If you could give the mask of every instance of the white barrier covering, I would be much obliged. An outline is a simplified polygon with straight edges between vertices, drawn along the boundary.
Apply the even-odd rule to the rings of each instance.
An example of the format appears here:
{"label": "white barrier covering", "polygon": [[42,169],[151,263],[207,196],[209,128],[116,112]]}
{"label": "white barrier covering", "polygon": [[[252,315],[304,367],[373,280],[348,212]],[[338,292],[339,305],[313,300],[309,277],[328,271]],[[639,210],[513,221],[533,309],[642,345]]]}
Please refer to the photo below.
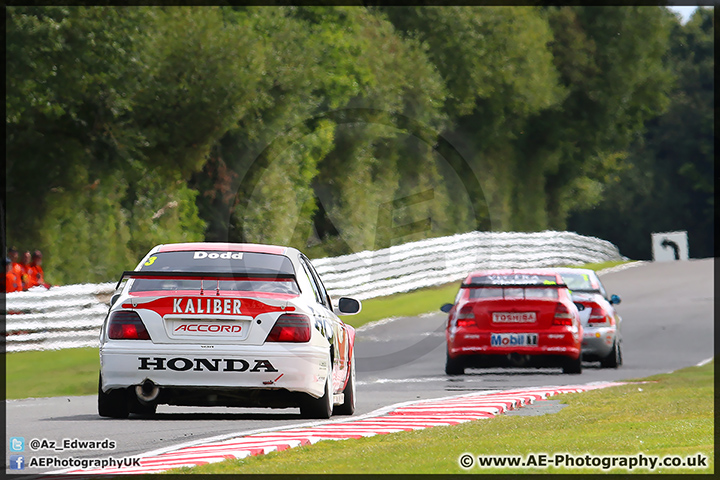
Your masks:
{"label": "white barrier covering", "polygon": [[[350,296],[363,300],[458,281],[473,270],[489,268],[517,268],[583,264],[623,259],[616,246],[607,241],[570,232],[545,231],[532,233],[484,232],[473,232],[418,241],[375,251],[367,251],[336,257],[321,258],[312,261],[332,297]],[[99,329],[108,311],[107,300],[114,290],[115,283],[104,283],[99,285],[87,284],[54,287],[49,290],[37,287],[27,292],[14,292],[6,295],[6,352],[99,346]]]}
{"label": "white barrier covering", "polygon": [[43,287],[37,287],[25,292],[15,292],[6,294],[6,307],[7,313],[5,317],[6,343],[6,352],[34,350],[44,350],[95,346],[99,346],[99,330],[108,310],[106,299],[114,292],[115,282],[101,284],[84,284],[52,287],[48,290]]}
{"label": "white barrier covering", "polygon": [[348,295],[362,300],[460,280],[472,270],[491,268],[517,268],[583,264],[623,259],[616,246],[598,238],[582,236],[572,232],[545,231],[533,233],[489,232],[472,232],[446,237],[422,240],[375,251],[364,251],[355,254],[312,260],[331,294],[337,296]]}

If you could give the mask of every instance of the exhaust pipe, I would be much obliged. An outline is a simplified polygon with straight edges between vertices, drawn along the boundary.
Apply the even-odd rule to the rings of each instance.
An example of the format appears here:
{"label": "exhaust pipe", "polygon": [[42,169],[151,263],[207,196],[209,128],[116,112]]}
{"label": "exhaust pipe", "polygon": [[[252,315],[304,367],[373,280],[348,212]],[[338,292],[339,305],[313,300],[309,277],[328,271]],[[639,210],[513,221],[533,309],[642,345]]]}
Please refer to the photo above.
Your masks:
{"label": "exhaust pipe", "polygon": [[515,352],[512,353],[508,355],[508,361],[515,366],[522,366],[526,365],[529,361],[530,359],[529,355],[522,355]]}
{"label": "exhaust pipe", "polygon": [[156,400],[160,392],[160,387],[150,380],[146,379],[142,385],[135,386],[135,391],[136,395],[140,401],[147,403],[154,402],[152,401]]}

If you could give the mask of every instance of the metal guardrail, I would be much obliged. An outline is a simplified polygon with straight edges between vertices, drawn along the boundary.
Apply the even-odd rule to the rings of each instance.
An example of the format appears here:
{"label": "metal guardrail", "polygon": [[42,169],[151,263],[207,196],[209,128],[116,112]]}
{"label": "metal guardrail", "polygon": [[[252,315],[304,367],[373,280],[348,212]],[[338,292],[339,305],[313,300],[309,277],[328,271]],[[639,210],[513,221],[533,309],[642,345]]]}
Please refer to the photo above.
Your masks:
{"label": "metal guardrail", "polygon": [[[473,232],[412,242],[375,251],[367,251],[336,257],[321,258],[312,261],[332,296],[351,296],[362,300],[399,293],[460,280],[472,270],[488,268],[516,268],[582,264],[623,259],[615,245],[597,238],[582,236],[575,233],[547,231],[532,233]],[[115,283],[55,286],[49,290],[39,287],[26,292],[6,293],[6,352],[99,346],[99,328],[107,314],[110,297],[114,291]]]}

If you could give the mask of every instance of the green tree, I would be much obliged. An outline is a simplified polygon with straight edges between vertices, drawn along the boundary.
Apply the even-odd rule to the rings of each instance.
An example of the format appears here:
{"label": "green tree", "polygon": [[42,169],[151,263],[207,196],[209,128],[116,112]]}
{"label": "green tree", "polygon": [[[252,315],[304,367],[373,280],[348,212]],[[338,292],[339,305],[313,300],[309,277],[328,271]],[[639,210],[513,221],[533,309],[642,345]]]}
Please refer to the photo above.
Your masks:
{"label": "green tree", "polygon": [[581,233],[596,235],[614,242],[626,256],[639,259],[651,259],[650,233],[655,232],[681,230],[688,230],[690,256],[697,258],[714,256],[714,21],[712,11],[700,8],[685,26],[675,19],[671,32],[670,48],[664,61],[677,77],[670,95],[670,105],[665,113],[649,122],[645,134],[631,147],[627,168],[607,184],[603,201],[591,209],[578,211],[570,217],[569,226]]}
{"label": "green tree", "polygon": [[[320,164],[320,172],[314,183],[316,195],[322,204],[322,214],[316,217],[315,225],[318,236],[326,241],[326,254],[337,254],[383,247],[415,239],[441,235],[456,226],[449,227],[445,214],[450,204],[431,147],[446,121],[441,109],[445,98],[444,85],[428,59],[426,51],[418,41],[402,38],[384,17],[367,10],[350,8],[343,12],[326,9],[315,9],[313,21],[334,36],[344,32],[345,42],[335,44],[336,49],[328,65],[336,63],[334,58],[350,56],[350,61],[368,73],[354,82],[363,87],[346,100],[345,107],[327,112],[338,124],[334,148]],[[422,201],[397,207],[395,203],[424,192],[433,192]]]}
{"label": "green tree", "polygon": [[[468,192],[474,200],[476,223],[473,228],[502,230],[529,227],[527,220],[516,220],[517,204],[543,205],[544,192],[526,184],[516,187],[516,177],[524,174],[533,166],[516,151],[515,141],[524,137],[531,116],[557,106],[566,93],[559,84],[551,53],[546,46],[552,39],[550,28],[541,11],[531,7],[386,7],[382,8],[396,27],[408,37],[418,39],[428,46],[428,55],[447,86],[447,101],[444,107],[453,125],[441,134],[462,153],[465,162],[460,167],[466,175],[479,179],[477,190]],[[450,157],[450,151],[444,150],[445,157]],[[534,170],[542,175],[542,167]]]}
{"label": "green tree", "polygon": [[86,179],[92,184],[97,174],[118,167],[118,144],[123,117],[132,108],[129,99],[137,89],[138,64],[127,60],[128,53],[135,50],[139,41],[135,26],[142,12],[132,9],[61,7],[7,7],[6,59],[6,166],[8,205],[8,236],[24,244],[35,238],[41,226],[38,222],[50,207],[48,192],[65,193],[85,187],[82,182]]}
{"label": "green tree", "polygon": [[259,70],[258,85],[253,97],[247,103],[247,112],[214,144],[203,170],[193,176],[191,184],[201,192],[197,202],[201,216],[208,221],[207,239],[213,241],[242,241],[279,242],[292,236],[298,219],[310,220],[315,208],[313,199],[308,199],[309,184],[316,173],[317,164],[332,137],[333,122],[312,122],[313,112],[325,100],[316,94],[318,78],[332,81],[318,66],[317,58],[320,42],[310,43],[311,36],[304,25],[292,15],[293,7],[225,7],[222,12],[228,25],[245,35],[262,39],[262,49],[268,52]]}
{"label": "green tree", "polygon": [[[566,218],[571,210],[596,204],[601,198],[602,186],[621,170],[630,143],[642,133],[645,123],[662,112],[667,106],[672,77],[663,60],[668,48],[668,37],[673,16],[662,7],[584,7],[549,7],[547,14],[555,36],[551,47],[556,67],[561,74],[561,80],[568,93],[560,108],[544,110],[531,120],[527,134],[518,146],[527,163],[543,162],[546,166],[537,178],[531,168],[524,171],[534,174],[519,178],[522,188],[544,180],[546,222],[536,227],[566,229]],[[530,209],[527,214],[535,216]]]}
{"label": "green tree", "polygon": [[[214,146],[209,163],[193,180],[202,193],[198,201],[203,217],[211,219],[208,239],[220,240],[289,243],[307,250],[309,241],[318,245],[310,252],[319,255],[371,248],[376,244],[379,207],[391,201],[403,182],[403,192],[428,186],[428,175],[441,185],[441,176],[432,165],[430,148],[411,158],[399,152],[408,146],[406,118],[436,129],[444,121],[440,109],[444,96],[443,87],[419,44],[400,39],[386,20],[361,8],[304,7],[300,8],[234,8],[225,15],[235,23],[249,22],[253,33],[265,39],[268,52],[261,88],[249,112]],[[435,223],[445,222],[438,208],[444,197],[440,189],[435,202],[424,206],[435,210]],[[406,163],[405,176],[399,173],[398,157]]]}
{"label": "green tree", "polygon": [[[78,282],[82,275],[95,279],[130,267],[127,262],[145,253],[152,244],[185,239],[202,240],[204,225],[195,206],[196,194],[185,183],[190,174],[202,166],[210,148],[239,117],[255,92],[254,86],[260,76],[255,67],[263,56],[258,39],[244,35],[240,29],[226,29],[221,9],[126,7],[8,7],[7,12],[7,49],[6,102],[8,226],[9,243],[44,249],[49,279]],[[73,258],[92,259],[92,268],[71,270]],[[110,247],[119,249],[111,255],[96,255]],[[102,201],[95,196],[102,191]]]}

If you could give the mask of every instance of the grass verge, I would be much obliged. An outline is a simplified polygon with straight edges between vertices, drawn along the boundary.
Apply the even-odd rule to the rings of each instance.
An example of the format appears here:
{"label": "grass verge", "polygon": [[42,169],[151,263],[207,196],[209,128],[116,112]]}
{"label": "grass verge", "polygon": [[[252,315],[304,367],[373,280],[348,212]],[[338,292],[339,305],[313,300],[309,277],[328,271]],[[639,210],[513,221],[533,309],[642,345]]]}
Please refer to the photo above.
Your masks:
{"label": "grass verge", "polygon": [[[6,353],[6,386],[8,399],[94,394],[97,390],[97,374],[99,367],[97,348],[83,348],[54,351]],[[370,299],[362,302],[362,310],[358,315],[341,317],[343,321],[357,328],[370,322],[397,316],[413,316],[429,312],[438,312],[441,305],[445,303],[452,303],[459,287],[460,281],[448,284],[385,297]],[[611,267],[625,262],[620,261],[583,265],[582,267],[597,270]]]}
{"label": "grass verge", "polygon": [[362,310],[358,315],[340,317],[344,322],[356,328],[371,322],[391,317],[408,316],[413,316],[435,311],[440,312],[440,306],[446,303],[453,303],[461,282],[454,282],[442,286],[427,288],[411,292],[370,299],[362,301]]}
{"label": "grass verge", "polygon": [[604,270],[605,269],[614,267],[622,264],[629,263],[634,263],[635,261],[622,260],[618,261],[611,261],[596,263],[587,264],[583,265],[572,266],[570,267],[577,268],[583,268],[590,269],[596,271]]}
{"label": "grass verge", "polygon": [[76,348],[50,351],[34,351],[6,353],[6,399],[14,399],[36,397],[71,396],[93,394],[97,393],[99,362],[98,348]]}
{"label": "grass verge", "polygon": [[701,454],[707,457],[707,468],[658,468],[653,473],[714,473],[714,413],[713,396],[714,361],[704,366],[687,368],[673,373],[653,376],[644,380],[652,383],[631,384],[577,394],[570,394],[554,397],[569,405],[556,414],[532,417],[504,416],[447,427],[436,427],[419,431],[388,434],[355,440],[323,441],[313,445],[256,457],[172,470],[166,473],[207,474],[338,474],[380,474],[501,473],[505,474],[528,473],[651,473],[648,468],[602,470],[598,468],[537,468],[527,467],[483,468],[475,467],[465,470],[459,466],[458,459],[464,453],[487,456],[518,455],[526,459],[528,454],[562,454],[603,456],[638,455],[665,457],[672,454],[683,457]]}

